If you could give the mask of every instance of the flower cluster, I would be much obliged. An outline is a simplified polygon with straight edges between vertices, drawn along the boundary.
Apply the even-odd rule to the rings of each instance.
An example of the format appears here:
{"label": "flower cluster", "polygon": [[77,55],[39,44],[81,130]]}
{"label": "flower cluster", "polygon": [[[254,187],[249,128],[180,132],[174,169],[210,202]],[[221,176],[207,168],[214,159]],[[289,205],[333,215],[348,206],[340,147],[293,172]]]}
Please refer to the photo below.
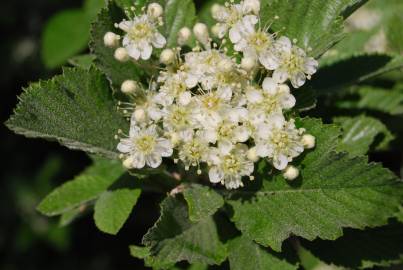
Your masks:
{"label": "flower cluster", "polygon": [[[284,114],[295,106],[296,101],[287,82],[289,81],[294,88],[299,88],[315,73],[318,65],[317,61],[307,56],[304,50],[298,47],[285,36],[278,37],[267,29],[260,27],[259,18],[260,4],[259,0],[245,0],[236,4],[232,2],[224,5],[214,5],[211,10],[217,23],[210,31],[205,24],[199,23],[193,26],[193,31],[185,27],[178,32],[178,44],[185,45],[193,34],[198,42],[194,47],[184,52],[189,47],[166,48],[160,53],[159,60],[162,67],[146,88],[142,83],[130,80],[125,81],[122,85],[122,91],[130,97],[130,102],[121,102],[120,106],[130,120],[130,132],[119,141],[118,148],[125,167],[139,169],[147,166],[155,168],[161,165],[163,157],[169,157],[189,170],[193,167],[198,174],[208,173],[210,182],[223,184],[227,189],[242,188],[244,176],[253,181],[254,164],[263,158],[268,160],[275,169],[283,171],[284,177],[291,180],[298,177],[298,169],[288,164],[305,150],[315,146],[315,138],[296,126],[293,120]],[[162,23],[163,7],[154,3],[143,9],[141,14],[122,22],[118,26],[125,33],[121,47],[116,49],[115,56],[118,61],[127,61],[130,57],[134,61],[140,59],[154,61],[152,49],[165,47],[165,39],[158,30]],[[110,32],[105,35],[105,44],[110,47],[118,47],[120,36]],[[215,38],[210,38],[210,32],[214,34]]]}

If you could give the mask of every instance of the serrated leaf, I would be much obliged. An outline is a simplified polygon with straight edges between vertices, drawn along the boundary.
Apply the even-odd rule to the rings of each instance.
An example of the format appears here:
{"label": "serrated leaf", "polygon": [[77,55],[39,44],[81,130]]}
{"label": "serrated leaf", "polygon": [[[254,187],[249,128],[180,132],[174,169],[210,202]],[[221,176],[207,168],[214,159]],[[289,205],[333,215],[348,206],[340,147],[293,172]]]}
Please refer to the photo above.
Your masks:
{"label": "serrated leaf", "polygon": [[50,193],[39,205],[37,209],[42,213],[49,216],[58,215],[71,210],[83,204],[95,199],[118,179],[124,172],[124,170],[119,161],[112,161],[104,159],[96,159],[93,165],[89,167],[81,174],[70,181],[65,183]]}
{"label": "serrated leaf", "polygon": [[316,256],[325,262],[350,269],[363,269],[372,268],[375,266],[384,266],[384,267],[403,262],[403,247],[401,243],[403,242],[403,224],[394,224],[383,227],[363,231],[351,230],[346,230],[345,235],[336,241],[325,241],[317,240],[311,243],[304,241],[302,244]]}
{"label": "serrated leaf", "polygon": [[183,195],[188,205],[189,213],[189,219],[193,222],[197,222],[206,218],[212,215],[220,208],[224,205],[224,200],[221,195],[212,189],[208,187],[196,184],[194,184],[184,189]]}
{"label": "serrated leaf", "polygon": [[97,228],[103,232],[114,235],[118,233],[128,218],[139,197],[141,193],[141,189],[117,189],[119,190],[108,191],[104,192],[99,198],[96,202],[94,209],[94,218]]}
{"label": "serrated leaf", "polygon": [[242,270],[246,269],[263,270],[268,270],[266,269],[275,270],[285,270],[298,269],[298,266],[290,263],[280,257],[280,255],[273,252],[260,246],[247,238],[242,236],[230,241],[228,245],[229,253],[229,261],[231,270]]}
{"label": "serrated leaf", "polygon": [[340,130],[332,125],[322,125],[319,120],[305,119],[299,124],[316,137],[317,145],[315,149],[307,152],[305,156],[295,163],[300,169],[301,177],[289,185],[280,174],[275,174],[271,179],[265,176],[262,182],[262,188],[258,191],[241,190],[235,193],[228,202],[233,208],[234,213],[232,219],[243,234],[261,244],[280,252],[282,242],[292,234],[311,240],[318,237],[322,239],[336,239],[342,235],[342,229],[346,227],[357,228],[380,226],[387,223],[387,219],[393,216],[403,196],[403,183],[399,181],[393,173],[377,164],[372,163],[368,164],[365,157],[350,158],[347,153],[339,153],[334,151],[339,141]]}
{"label": "serrated leaf", "polygon": [[192,28],[196,20],[196,11],[195,6],[192,0],[164,0],[164,18],[165,22],[164,26],[165,36],[167,39],[167,47],[173,47],[177,45],[177,35],[180,29],[186,26],[187,27]]}
{"label": "serrated leaf", "polygon": [[20,101],[13,116],[7,121],[6,125],[15,132],[30,137],[38,137],[50,140],[55,140],[72,149],[76,149],[99,154],[111,158],[117,158],[115,134],[120,129],[126,129],[127,122],[116,109],[116,105],[111,95],[107,81],[99,70],[65,69],[63,75],[57,76],[50,80],[32,84],[28,87],[20,97]]}
{"label": "serrated leaf", "polygon": [[112,85],[115,90],[119,90],[123,82],[128,79],[139,80],[144,73],[141,68],[131,61],[121,63],[114,58],[114,49],[106,47],[103,40],[105,33],[112,31],[118,31],[114,26],[114,24],[121,21],[125,16],[122,10],[110,1],[108,7],[101,10],[91,28],[91,34],[90,47],[91,51],[97,58],[95,62],[96,66],[107,76]]}
{"label": "serrated leaf", "polygon": [[68,59],[85,48],[88,42],[89,37],[89,33],[88,29],[90,22],[85,12],[80,9],[72,9],[63,11],[53,16],[46,25],[42,39],[42,57],[44,62],[47,67],[52,68],[56,67],[64,63]]}
{"label": "serrated leaf", "polygon": [[208,217],[202,220],[197,223],[193,223],[189,220],[187,207],[185,202],[177,198],[169,197],[161,203],[161,216],[153,228],[150,229],[143,239],[143,243],[150,248],[153,260],[162,264],[174,263],[185,260],[191,263],[219,264],[224,261],[227,255],[225,245],[220,241],[216,225],[212,217]]}
{"label": "serrated leaf", "polygon": [[341,142],[338,146],[338,150],[348,152],[352,156],[356,156],[365,155],[369,151],[370,147],[374,142],[376,137],[379,135],[383,135],[384,137],[381,143],[384,146],[388,144],[393,138],[393,136],[384,124],[378,120],[374,118],[362,115],[355,117],[338,117],[334,119],[334,122],[340,124],[342,128],[343,132],[343,136]]}
{"label": "serrated leaf", "polygon": [[[261,20],[263,25],[267,25],[272,23],[272,30],[279,31],[281,35],[285,35],[292,39],[297,39],[297,44],[304,48],[312,48],[311,55],[317,58],[332,46],[343,38],[343,16],[347,16],[366,1],[358,0],[343,0],[339,1],[333,0],[312,0],[308,1],[290,0],[264,0],[262,3]],[[274,18],[278,15],[278,19]]]}
{"label": "serrated leaf", "polygon": [[362,55],[357,55],[350,58],[339,61],[329,66],[325,66],[320,69],[319,70],[309,85],[314,89],[315,89],[318,95],[322,95],[331,93],[341,89],[342,88],[365,81],[390,71],[401,68],[403,67],[403,56],[397,56],[385,54],[360,54]]}
{"label": "serrated leaf", "polygon": [[368,86],[363,86],[359,88],[353,90],[353,94],[359,95],[358,100],[351,101],[347,101],[343,100],[336,105],[341,108],[345,108],[349,109],[353,108],[358,109],[368,109],[383,112],[392,115],[398,115],[403,114],[403,85],[398,85],[392,89],[385,89],[376,87]]}
{"label": "serrated leaf", "polygon": [[68,63],[73,66],[76,67],[83,69],[89,70],[91,67],[96,57],[94,55],[88,54],[83,54],[85,55],[81,55],[73,57],[68,60]]}

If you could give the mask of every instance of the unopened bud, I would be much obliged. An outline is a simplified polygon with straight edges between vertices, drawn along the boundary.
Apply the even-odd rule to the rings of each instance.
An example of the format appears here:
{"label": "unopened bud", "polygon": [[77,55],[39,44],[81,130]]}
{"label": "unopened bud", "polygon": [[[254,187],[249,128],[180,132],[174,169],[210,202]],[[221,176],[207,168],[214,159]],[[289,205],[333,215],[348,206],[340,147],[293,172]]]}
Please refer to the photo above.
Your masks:
{"label": "unopened bud", "polygon": [[250,161],[255,162],[256,162],[260,159],[259,158],[257,154],[256,147],[253,147],[249,149],[247,153],[247,157]]}
{"label": "unopened bud", "polygon": [[249,71],[253,70],[253,69],[256,65],[256,60],[251,57],[244,57],[243,59],[242,57],[241,64],[241,68],[245,70],[245,71]]}
{"label": "unopened bud", "polygon": [[173,50],[171,49],[164,49],[161,54],[160,57],[160,62],[163,64],[168,65],[173,63],[175,59],[175,54]]}
{"label": "unopened bud", "polygon": [[163,9],[161,5],[157,3],[152,3],[148,5],[147,14],[153,18],[157,18],[161,16],[163,13]]}
{"label": "unopened bud", "polygon": [[105,46],[112,48],[116,47],[120,44],[119,43],[120,36],[112,32],[107,32],[104,36],[104,42]]}
{"label": "unopened bud", "polygon": [[145,113],[144,109],[136,109],[134,113],[134,119],[138,122],[142,122],[144,121],[146,117],[146,113]]}
{"label": "unopened bud", "polygon": [[178,39],[177,41],[180,46],[181,46],[187,43],[189,40],[192,34],[191,30],[187,27],[184,27],[180,29],[178,33]]}
{"label": "unopened bud", "polygon": [[121,86],[121,91],[126,94],[129,94],[135,92],[138,86],[136,81],[131,80],[127,80],[123,82]]}
{"label": "unopened bud", "polygon": [[306,134],[302,136],[302,142],[305,148],[307,149],[311,149],[315,147],[316,141],[315,137],[309,134]]}
{"label": "unopened bud", "polygon": [[128,158],[123,161],[123,166],[128,169],[134,168],[133,167],[133,161],[134,161],[132,157],[130,157]]}
{"label": "unopened bud", "polygon": [[193,29],[193,32],[197,40],[203,44],[203,45],[208,44],[209,40],[209,34],[207,25],[202,23],[196,23]]}
{"label": "unopened bud", "polygon": [[298,168],[295,167],[291,165],[288,165],[284,171],[283,170],[283,175],[285,179],[290,181],[294,180],[299,176],[299,172]]}
{"label": "unopened bud", "polygon": [[128,54],[126,49],[122,47],[121,47],[117,49],[116,48],[114,55],[115,59],[121,62],[125,62],[129,60],[130,58]]}
{"label": "unopened bud", "polygon": [[243,4],[243,7],[246,12],[251,12],[257,15],[260,13],[260,0],[245,0]]}

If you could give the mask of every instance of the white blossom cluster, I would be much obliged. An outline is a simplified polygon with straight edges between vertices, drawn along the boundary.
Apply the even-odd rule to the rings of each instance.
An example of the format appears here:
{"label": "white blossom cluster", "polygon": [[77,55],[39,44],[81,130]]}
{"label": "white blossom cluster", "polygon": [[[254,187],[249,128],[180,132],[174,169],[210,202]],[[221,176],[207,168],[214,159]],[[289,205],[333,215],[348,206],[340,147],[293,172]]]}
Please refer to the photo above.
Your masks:
{"label": "white blossom cluster", "polygon": [[[275,169],[283,171],[284,177],[291,180],[298,177],[299,171],[289,164],[305,150],[315,146],[315,138],[295,126],[294,120],[286,116],[285,112],[290,111],[295,105],[296,101],[287,83],[298,89],[316,72],[318,64],[316,60],[307,56],[304,50],[298,47],[285,36],[278,37],[259,25],[260,0],[245,0],[238,3],[233,2],[212,6],[212,14],[217,23],[211,30],[203,23],[194,24],[193,31],[185,27],[178,32],[178,45],[186,45],[193,34],[198,44],[186,52],[181,48],[164,49],[160,54],[159,59],[161,70],[146,88],[141,82],[127,80],[122,85],[122,91],[129,96],[131,101],[119,104],[130,119],[130,133],[122,136],[117,147],[120,152],[123,163],[128,169],[139,169],[147,166],[155,168],[160,166],[164,157],[169,157],[189,170],[193,167],[198,174],[208,173],[210,182],[223,184],[228,189],[243,187],[243,178],[253,179],[255,163],[263,158],[268,160]],[[121,47],[116,49],[115,58],[120,61],[136,60],[140,59],[154,61],[152,52],[154,48],[163,48],[167,42],[158,30],[162,22],[163,8],[153,2],[138,15],[117,25],[124,33]],[[111,47],[119,46],[121,36],[109,32],[104,37],[105,45]],[[210,32],[215,35],[214,39],[210,37]]]}

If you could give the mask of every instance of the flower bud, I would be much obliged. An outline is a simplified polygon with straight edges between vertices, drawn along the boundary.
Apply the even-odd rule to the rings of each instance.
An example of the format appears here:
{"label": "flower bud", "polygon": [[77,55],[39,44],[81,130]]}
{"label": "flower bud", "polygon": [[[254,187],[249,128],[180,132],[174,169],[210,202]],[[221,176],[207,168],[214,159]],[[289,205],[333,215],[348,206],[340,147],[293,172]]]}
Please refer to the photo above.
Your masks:
{"label": "flower bud", "polygon": [[126,49],[122,47],[121,47],[117,49],[116,48],[114,55],[115,59],[121,62],[125,62],[129,60],[130,57],[129,56]]}
{"label": "flower bud", "polygon": [[213,35],[213,36],[218,37],[222,36],[221,35],[221,30],[219,24],[214,24],[216,25],[212,26],[211,31]]}
{"label": "flower bud", "polygon": [[247,153],[247,158],[251,161],[256,162],[260,159],[259,158],[257,154],[256,147],[253,147],[249,149]]}
{"label": "flower bud", "polygon": [[128,169],[134,168],[133,167],[133,161],[134,161],[132,157],[130,157],[128,158],[123,161],[123,166]]}
{"label": "flower bud", "polygon": [[251,12],[255,14],[255,15],[259,15],[260,11],[260,0],[245,0],[243,4],[243,7],[246,12]]}
{"label": "flower bud", "polygon": [[192,34],[191,30],[188,27],[184,27],[180,29],[178,33],[178,37],[177,41],[180,46],[181,46],[187,43],[189,40]]}
{"label": "flower bud", "polygon": [[242,57],[241,64],[241,68],[245,70],[245,71],[249,71],[253,70],[253,69],[256,65],[256,60],[251,57],[244,57],[243,59]]}
{"label": "flower bud", "polygon": [[219,4],[213,4],[212,8],[211,6],[211,11],[212,17],[216,20],[218,20],[222,18],[222,15],[225,10],[225,7]]}
{"label": "flower bud", "polygon": [[285,179],[291,181],[296,179],[299,175],[299,170],[295,167],[291,165],[288,165],[284,171],[283,170],[283,175]]}
{"label": "flower bud", "polygon": [[116,47],[120,44],[119,43],[120,36],[112,32],[107,32],[104,36],[104,42],[105,46],[112,48]]}
{"label": "flower bud", "polygon": [[121,88],[121,90],[123,93],[128,94],[135,92],[138,86],[136,81],[130,80],[126,80],[122,83]]}
{"label": "flower bud", "polygon": [[148,5],[147,14],[151,17],[156,19],[156,18],[160,17],[163,13],[163,9],[161,5],[157,3],[152,3]]}
{"label": "flower bud", "polygon": [[209,40],[209,34],[208,29],[206,24],[200,23],[196,23],[193,29],[193,31],[197,40],[203,44],[203,45],[208,44]]}
{"label": "flower bud", "polygon": [[315,137],[309,134],[306,134],[302,136],[302,142],[305,148],[307,149],[311,149],[315,147],[316,141]]}
{"label": "flower bud", "polygon": [[160,57],[160,62],[163,64],[168,65],[173,63],[175,59],[175,54],[173,50],[171,49],[164,49],[161,54]]}
{"label": "flower bud", "polygon": [[146,117],[146,113],[145,113],[144,109],[136,109],[134,112],[134,118],[136,121],[137,122],[142,122],[144,121]]}

